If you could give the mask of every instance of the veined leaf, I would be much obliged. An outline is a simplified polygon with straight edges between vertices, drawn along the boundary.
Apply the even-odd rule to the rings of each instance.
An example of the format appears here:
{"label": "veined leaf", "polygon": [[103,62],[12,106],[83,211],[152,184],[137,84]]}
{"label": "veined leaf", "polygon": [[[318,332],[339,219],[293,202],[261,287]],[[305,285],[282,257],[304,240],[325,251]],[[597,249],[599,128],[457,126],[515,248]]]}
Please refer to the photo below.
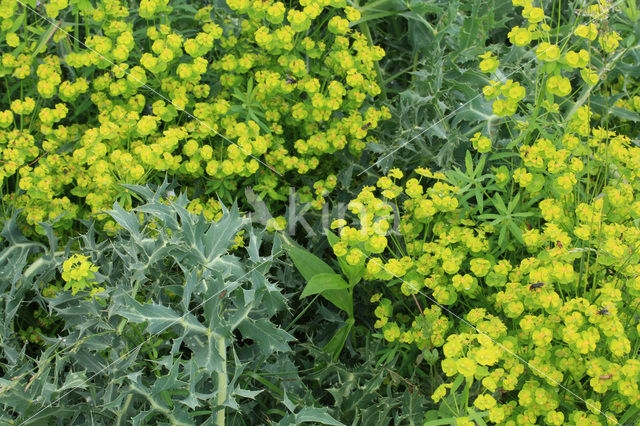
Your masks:
{"label": "veined leaf", "polygon": [[134,323],[141,323],[148,322],[147,332],[151,334],[157,334],[174,325],[179,325],[187,329],[203,334],[207,334],[207,328],[201,325],[193,315],[188,314],[184,317],[176,312],[168,306],[160,305],[155,303],[145,304],[141,304],[129,296],[125,294],[125,305],[114,311],[114,313],[122,316]]}
{"label": "veined leaf", "polygon": [[325,290],[321,295],[337,307],[347,313],[349,317],[353,317],[353,299],[351,293],[346,289],[338,289],[334,290]]}
{"label": "veined leaf", "polygon": [[116,222],[135,237],[138,237],[140,234],[140,224],[138,219],[134,213],[128,212],[121,207],[117,202],[115,202],[112,210],[106,212],[116,221]]}
{"label": "veined leaf", "polygon": [[239,329],[244,337],[256,341],[259,347],[264,353],[269,354],[274,351],[287,352],[291,350],[288,343],[296,339],[284,330],[264,319],[254,320],[248,319],[239,324]]}
{"label": "veined leaf", "polygon": [[287,252],[298,270],[307,281],[311,280],[315,275],[323,273],[328,274],[335,274],[332,268],[318,257],[306,250],[295,245],[291,240],[287,238],[283,247]]}
{"label": "veined leaf", "polygon": [[333,273],[321,273],[316,275],[310,280],[309,280],[299,298],[303,298],[329,290],[347,289],[351,287],[340,275]]}

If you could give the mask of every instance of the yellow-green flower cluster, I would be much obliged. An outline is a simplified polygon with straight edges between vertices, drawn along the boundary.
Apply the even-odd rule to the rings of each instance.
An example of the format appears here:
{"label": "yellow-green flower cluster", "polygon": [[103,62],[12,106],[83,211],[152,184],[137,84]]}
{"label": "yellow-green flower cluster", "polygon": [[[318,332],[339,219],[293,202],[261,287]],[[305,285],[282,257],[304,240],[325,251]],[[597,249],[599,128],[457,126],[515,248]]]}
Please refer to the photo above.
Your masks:
{"label": "yellow-green flower cluster", "polygon": [[194,198],[187,207],[187,210],[196,215],[202,214],[208,221],[217,221],[221,218],[223,214],[221,205],[219,201],[210,198],[204,201],[199,198]]}
{"label": "yellow-green flower cluster", "polygon": [[97,266],[93,265],[86,255],[75,254],[63,263],[63,268],[62,277],[65,282],[64,290],[71,290],[72,295],[76,295],[79,291],[88,292],[91,299],[98,293],[103,292],[105,288],[96,286],[94,280],[95,274],[98,270]]}
{"label": "yellow-green flower cluster", "polygon": [[40,151],[36,145],[34,137],[29,133],[15,129],[10,131],[6,131],[0,130],[0,149],[2,153],[2,161],[0,164],[0,178],[5,178],[12,175],[22,167],[37,157]]}
{"label": "yellow-green flower cluster", "polygon": [[[34,50],[38,44],[25,41],[16,53],[5,53],[0,60],[0,74],[11,80],[23,80],[23,91],[13,90],[5,97],[11,101],[0,108],[0,148],[3,152],[0,177],[17,180],[22,193],[5,195],[5,200],[22,209],[30,225],[66,213],[55,227],[67,227],[77,218],[106,218],[102,212],[116,201],[129,208],[133,199],[119,184],[140,184],[169,175],[204,193],[203,203],[222,187],[234,197],[236,188],[254,185],[271,200],[287,200],[288,191],[278,174],[289,182],[315,169],[315,185],[304,187],[318,210],[338,182],[331,172],[340,150],[359,156],[380,121],[390,117],[389,109],[366,106],[381,90],[377,83],[376,64],[385,53],[350,25],[360,19],[360,12],[342,0],[306,0],[295,9],[274,0],[228,0],[234,13],[216,21],[210,6],[197,11],[189,34],[155,19],[172,11],[167,0],[144,0],[133,17],[125,1],[104,0],[79,12],[97,27],[81,43],[63,58]],[[2,2],[2,18],[12,22],[22,16],[22,9],[15,1]],[[66,0],[47,3],[49,17],[64,17],[69,10]],[[147,33],[134,33],[133,20],[138,17],[147,20]],[[19,30],[0,31],[0,35],[14,44]],[[65,43],[65,32],[59,29],[51,44]]]}
{"label": "yellow-green flower cluster", "polygon": [[[364,280],[389,282],[392,297],[374,296],[376,323],[386,341],[415,344],[422,350],[441,347],[441,371],[452,380],[435,390],[433,398],[437,403],[450,391],[457,376],[476,383],[482,390],[473,402],[475,408],[488,411],[490,421],[499,424],[606,424],[619,416],[640,406],[640,364],[636,354],[640,339],[636,309],[640,304],[640,229],[640,149],[626,136],[592,124],[593,112],[583,104],[566,120],[518,145],[517,160],[495,163],[491,184],[476,192],[471,184],[461,188],[459,174],[440,174],[421,168],[409,176],[396,169],[378,180],[376,186],[368,186],[348,205],[355,221],[336,220],[332,227],[340,230],[340,241],[333,245],[335,255],[351,265],[365,268]],[[600,78],[590,66],[592,54],[610,53],[618,41],[600,20],[607,8],[588,8],[597,21],[576,28],[576,43],[561,46],[552,43],[543,9],[526,0],[513,2],[522,7],[527,29],[515,28],[509,36],[517,47],[537,42],[533,49],[544,70],[539,86],[544,91],[546,111],[559,112],[553,96],[567,97],[572,95],[571,73],[579,71],[585,83],[593,86]],[[494,113],[500,117],[516,113],[527,89],[512,80],[493,80],[483,89],[486,97],[494,100]],[[480,71],[497,75],[498,60],[492,53],[481,55]],[[491,139],[478,132],[470,140],[480,154],[491,151]],[[440,311],[446,307],[457,314],[464,309],[464,320],[453,326]],[[565,391],[579,384],[586,403]],[[591,42],[600,38],[600,52]],[[432,327],[422,327],[427,318]]]}
{"label": "yellow-green flower cluster", "polygon": [[[532,49],[541,66],[545,80],[543,87],[546,93],[546,98],[543,105],[548,111],[557,112],[557,104],[553,103],[554,96],[565,97],[571,94],[574,89],[571,83],[571,77],[577,71],[586,85],[595,86],[600,80],[600,74],[592,65],[591,54],[612,53],[618,48],[621,37],[607,25],[608,8],[603,5],[607,2],[599,2],[595,5],[589,6],[587,15],[593,18],[589,22],[577,25],[569,41],[560,45],[552,36],[549,17],[545,16],[544,9],[535,5],[534,0],[513,0],[513,6],[522,7],[522,17],[528,22],[525,27],[516,26],[512,28],[508,35],[509,40],[514,46]],[[493,100],[493,113],[500,117],[509,116],[516,113],[519,103],[525,96],[524,88],[519,87],[509,80],[505,81],[492,80],[483,90],[487,100]],[[498,69],[499,59],[489,51],[479,57],[483,60],[478,64],[481,71],[487,73],[493,73]],[[597,40],[598,44],[592,43]],[[535,45],[530,45],[537,41]]]}
{"label": "yellow-green flower cluster", "polygon": [[[477,408],[488,410],[490,421],[501,424],[547,423],[562,424],[570,419],[596,421],[598,412],[571,399],[575,411],[567,410],[561,384],[585,383],[585,394],[603,411],[614,417],[630,407],[640,407],[640,364],[633,353],[640,342],[640,328],[634,311],[640,302],[640,231],[635,224],[640,217],[640,150],[625,136],[590,126],[591,112],[583,106],[568,124],[564,136],[554,141],[542,137],[520,148],[519,162],[510,178],[526,202],[536,200],[537,212],[529,223],[521,223],[522,242],[505,258],[496,258],[496,227],[485,219],[470,217],[466,214],[467,192],[453,185],[447,176],[419,168],[409,180],[398,169],[379,179],[376,187],[366,187],[349,205],[358,226],[344,220],[335,221],[332,227],[340,229],[340,240],[333,248],[336,256],[344,258],[349,264],[366,266],[365,280],[401,281],[392,294],[415,307],[413,319],[392,311],[393,300],[376,295],[375,301],[376,326],[388,342],[414,343],[421,348],[442,346],[442,371],[451,378],[459,375],[482,384],[485,391],[474,402]],[[452,328],[433,301],[442,306],[475,306],[458,327]],[[397,234],[391,234],[395,206],[400,206]],[[508,185],[492,189],[503,198],[509,196]],[[433,395],[436,401],[445,395],[448,388],[442,387]],[[420,323],[427,317],[432,328],[421,328]]]}
{"label": "yellow-green flower cluster", "polygon": [[495,80],[491,80],[489,85],[485,86],[483,89],[483,93],[487,100],[494,100],[493,105],[493,110],[494,114],[501,117],[515,114],[519,106],[519,102],[525,98],[526,94],[526,89],[517,82],[510,79],[502,84]]}

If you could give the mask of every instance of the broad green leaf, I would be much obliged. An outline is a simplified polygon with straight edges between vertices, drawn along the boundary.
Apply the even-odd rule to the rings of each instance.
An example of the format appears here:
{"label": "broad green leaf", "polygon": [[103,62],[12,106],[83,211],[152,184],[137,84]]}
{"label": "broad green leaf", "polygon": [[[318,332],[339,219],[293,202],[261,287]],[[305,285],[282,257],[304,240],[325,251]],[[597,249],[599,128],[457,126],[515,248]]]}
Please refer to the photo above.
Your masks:
{"label": "broad green leaf", "polygon": [[122,316],[134,323],[141,323],[148,322],[147,332],[151,334],[156,334],[161,332],[174,325],[179,325],[187,329],[203,334],[207,334],[207,328],[198,323],[196,318],[192,314],[187,314],[185,318],[174,311],[170,307],[154,303],[141,304],[129,296],[125,294],[124,297],[127,304],[115,310],[114,313]]}
{"label": "broad green leaf", "polygon": [[289,398],[286,391],[285,391],[283,395],[283,402],[286,407],[289,411],[293,413],[295,410],[296,406]]}
{"label": "broad green leaf", "polygon": [[327,229],[325,231],[329,242],[332,247],[337,243],[339,242],[339,237],[331,231]]}
{"label": "broad green leaf", "polygon": [[[70,407],[53,407],[48,405],[31,415],[27,419],[17,424],[24,425],[35,425],[40,426],[46,424],[50,424],[50,420],[55,418],[60,421],[67,418],[71,418],[77,414],[77,410]],[[33,401],[28,401],[28,397],[25,397],[30,404]]]}
{"label": "broad green leaf", "polygon": [[169,206],[159,203],[152,204],[146,204],[141,206],[134,209],[137,212],[142,212],[150,214],[158,218],[167,226],[171,229],[175,230],[179,228],[179,224],[176,218],[175,212],[176,211]]}
{"label": "broad green leaf", "polygon": [[319,293],[321,294],[328,290],[346,289],[351,287],[340,275],[333,273],[321,273],[316,275],[310,280],[309,280],[302,293],[299,298],[304,298]]}
{"label": "broad green leaf", "polygon": [[115,202],[112,210],[106,212],[116,221],[116,222],[135,237],[140,235],[139,227],[140,229],[140,224],[138,219],[134,213],[125,211],[117,202]]}
{"label": "broad green leaf", "polygon": [[285,243],[283,247],[288,253],[301,275],[308,281],[312,279],[315,275],[323,273],[330,274],[335,273],[331,267],[315,255],[304,249],[295,245],[291,240],[285,237]]}
{"label": "broad green leaf", "polygon": [[235,388],[233,393],[235,394],[233,395],[237,395],[244,398],[255,399],[256,396],[264,391],[264,389],[258,390],[253,391],[239,388]]}
{"label": "broad green leaf", "polygon": [[157,378],[155,382],[151,388],[151,392],[155,394],[159,394],[165,391],[180,387],[176,385],[183,385],[186,383],[178,381],[178,375],[180,366],[179,362],[174,362],[169,370],[168,374],[162,376]]}
{"label": "broad green leaf", "polygon": [[60,393],[64,393],[67,389],[86,388],[89,382],[87,379],[85,372],[69,372],[66,377],[65,381],[63,385],[56,390]]}
{"label": "broad green leaf", "polygon": [[85,12],[89,12],[93,10],[93,7],[90,1],[88,0],[78,0],[77,5],[79,11]]}
{"label": "broad green leaf", "polygon": [[345,289],[339,290],[327,290],[320,294],[330,302],[340,309],[346,312],[350,316],[348,317],[353,317],[353,299],[351,293]]}
{"label": "broad green leaf", "polygon": [[630,121],[635,123],[640,122],[640,115],[636,112],[620,107],[614,105],[616,99],[612,98],[607,100],[600,95],[596,96],[592,96],[589,100],[589,107],[596,113],[603,115],[612,115],[622,120]]}
{"label": "broad green leaf", "polygon": [[207,232],[203,235],[204,245],[204,254],[209,262],[214,259],[223,255],[231,245],[235,236],[246,222],[240,215],[237,205],[234,204],[218,222],[211,223]]}

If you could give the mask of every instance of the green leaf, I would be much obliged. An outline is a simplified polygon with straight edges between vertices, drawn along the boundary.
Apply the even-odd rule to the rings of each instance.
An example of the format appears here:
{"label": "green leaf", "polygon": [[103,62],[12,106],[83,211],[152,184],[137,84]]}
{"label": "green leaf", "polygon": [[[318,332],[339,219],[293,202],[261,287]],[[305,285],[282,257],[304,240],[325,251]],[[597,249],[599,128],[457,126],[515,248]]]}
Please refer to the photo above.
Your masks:
{"label": "green leaf", "polygon": [[466,174],[470,176],[474,175],[474,170],[473,163],[470,151],[467,151],[465,156],[465,160]]}
{"label": "green leaf", "polygon": [[327,229],[325,231],[327,238],[329,242],[332,247],[337,243],[339,242],[339,237],[331,231]]}
{"label": "green leaf", "polygon": [[340,275],[333,273],[321,273],[316,275],[310,280],[308,282],[299,298],[304,298],[315,294],[322,293],[327,290],[346,289],[351,287]]}
{"label": "green leaf", "polygon": [[303,423],[318,423],[327,425],[340,426],[344,426],[344,424],[336,420],[329,415],[326,408],[318,408],[306,407],[299,411],[296,415],[296,424]]}
{"label": "green leaf", "polygon": [[125,294],[124,297],[127,304],[114,310],[114,313],[123,316],[129,321],[135,323],[141,323],[148,322],[147,332],[151,334],[157,334],[174,325],[180,325],[187,329],[203,334],[207,334],[207,328],[201,325],[193,315],[187,314],[185,319],[169,307],[153,303],[141,304],[129,296]]}
{"label": "green leaf", "polygon": [[203,252],[207,259],[211,261],[223,255],[232,244],[234,238],[246,222],[240,215],[237,207],[234,203],[230,210],[226,210],[224,206],[222,206],[224,212],[226,213],[219,221],[211,223],[209,228],[203,236],[204,248]]}
{"label": "green leaf", "polygon": [[254,340],[265,354],[270,354],[274,351],[287,352],[291,350],[287,342],[295,341],[295,338],[282,329],[265,319],[252,320],[248,319],[239,324],[239,328],[244,337]]}
{"label": "green leaf", "polygon": [[620,424],[625,424],[633,418],[640,418],[640,407],[629,407],[627,410],[619,420]]}
{"label": "green leaf", "polygon": [[78,10],[82,12],[89,12],[93,10],[93,6],[89,0],[78,0],[76,4],[77,4]]}
{"label": "green leaf", "polygon": [[41,36],[37,46],[31,55],[30,60],[29,58],[29,63],[39,54],[45,49],[48,42],[54,34],[57,29],[59,25],[61,25],[63,21],[61,20],[56,23],[52,22],[47,29]]}
{"label": "green leaf", "polygon": [[456,424],[456,418],[454,417],[449,417],[451,418],[447,418],[441,419],[428,421],[423,424],[423,426],[434,426],[449,425]]}
{"label": "green leaf", "polygon": [[233,394],[241,397],[251,399],[255,399],[255,397],[264,391],[264,389],[258,390],[253,391],[239,388],[235,388]]}
{"label": "green leaf", "polygon": [[498,244],[500,247],[504,247],[504,241],[506,237],[507,229],[507,227],[503,226],[500,231],[498,240]]}
{"label": "green leaf", "polygon": [[494,205],[498,211],[502,214],[506,214],[507,212],[507,208],[502,198],[499,194],[495,194],[494,199]]}
{"label": "green leaf", "polygon": [[295,410],[296,406],[289,398],[286,392],[287,391],[284,391],[283,398],[283,403],[289,411],[293,413]]}
{"label": "green leaf", "polygon": [[285,243],[283,247],[288,253],[301,275],[308,281],[312,279],[315,275],[323,273],[328,274],[333,274],[335,273],[332,268],[318,257],[306,250],[295,245],[293,241],[285,237]]}
{"label": "green leaf", "polygon": [[515,197],[511,200],[510,201],[508,205],[508,211],[509,213],[513,212],[519,201],[520,197],[520,193],[517,193]]}
{"label": "green leaf", "polygon": [[116,221],[116,222],[135,237],[139,236],[140,234],[139,230],[140,226],[138,219],[134,213],[128,212],[121,207],[117,202],[115,202],[112,210],[106,212]]}
{"label": "green leaf", "polygon": [[520,243],[524,244],[524,240],[522,234],[522,232],[514,222],[510,220],[509,222],[508,220],[508,225],[511,232],[516,238]]}
{"label": "green leaf", "polygon": [[323,349],[327,352],[333,355],[334,361],[337,361],[338,357],[341,352],[343,348],[347,338],[355,322],[354,318],[349,318],[346,322],[336,333],[326,345]]}
{"label": "green leaf", "polygon": [[622,120],[626,120],[634,122],[640,122],[640,114],[630,110],[613,105],[615,100],[611,99],[607,100],[601,96],[591,96],[589,106],[595,112],[602,115],[612,115]]}
{"label": "green leaf", "polygon": [[484,417],[488,416],[490,414],[487,412],[477,412],[471,408],[469,406],[468,409],[468,414],[471,419],[475,421],[478,426],[485,426],[487,425],[483,418]]}
{"label": "green leaf", "polygon": [[310,280],[309,280],[302,293],[299,298],[304,298],[311,295],[320,294],[326,299],[342,310],[348,313],[351,318],[353,315],[353,305],[351,293],[347,289],[352,287],[339,275],[334,273],[321,273],[316,275]]}
{"label": "green leaf", "polygon": [[88,386],[88,381],[85,372],[69,372],[65,380],[64,384],[57,389],[57,393],[61,394],[68,389],[75,389],[79,388],[84,389]]}
{"label": "green leaf", "polygon": [[327,290],[320,294],[330,302],[340,309],[346,312],[350,316],[348,317],[353,317],[353,299],[351,293],[345,289],[340,290]]}

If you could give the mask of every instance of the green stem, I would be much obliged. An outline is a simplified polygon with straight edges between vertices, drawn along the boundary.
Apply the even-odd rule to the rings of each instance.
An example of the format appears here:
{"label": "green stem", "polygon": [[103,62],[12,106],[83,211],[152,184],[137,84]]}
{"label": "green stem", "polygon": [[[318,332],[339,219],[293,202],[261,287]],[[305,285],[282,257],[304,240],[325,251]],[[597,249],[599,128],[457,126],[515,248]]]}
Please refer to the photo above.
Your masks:
{"label": "green stem", "polygon": [[122,408],[119,412],[115,423],[116,426],[120,426],[122,422],[123,418],[123,416],[128,410],[128,409],[133,397],[133,394],[129,394],[126,399],[124,404]]}
{"label": "green stem", "polygon": [[311,302],[307,304],[303,310],[296,316],[286,328],[286,331],[290,331],[293,326],[300,318],[311,306],[315,306],[314,302],[315,302],[320,295],[321,294],[317,294],[312,300]]}
{"label": "green stem", "polygon": [[218,410],[216,414],[216,425],[221,426],[225,426],[225,409],[223,405],[227,396],[227,377],[226,354],[226,343],[224,338],[219,338],[217,341],[217,347],[218,353],[222,359],[222,367],[220,372],[218,372],[217,395],[217,402]]}

